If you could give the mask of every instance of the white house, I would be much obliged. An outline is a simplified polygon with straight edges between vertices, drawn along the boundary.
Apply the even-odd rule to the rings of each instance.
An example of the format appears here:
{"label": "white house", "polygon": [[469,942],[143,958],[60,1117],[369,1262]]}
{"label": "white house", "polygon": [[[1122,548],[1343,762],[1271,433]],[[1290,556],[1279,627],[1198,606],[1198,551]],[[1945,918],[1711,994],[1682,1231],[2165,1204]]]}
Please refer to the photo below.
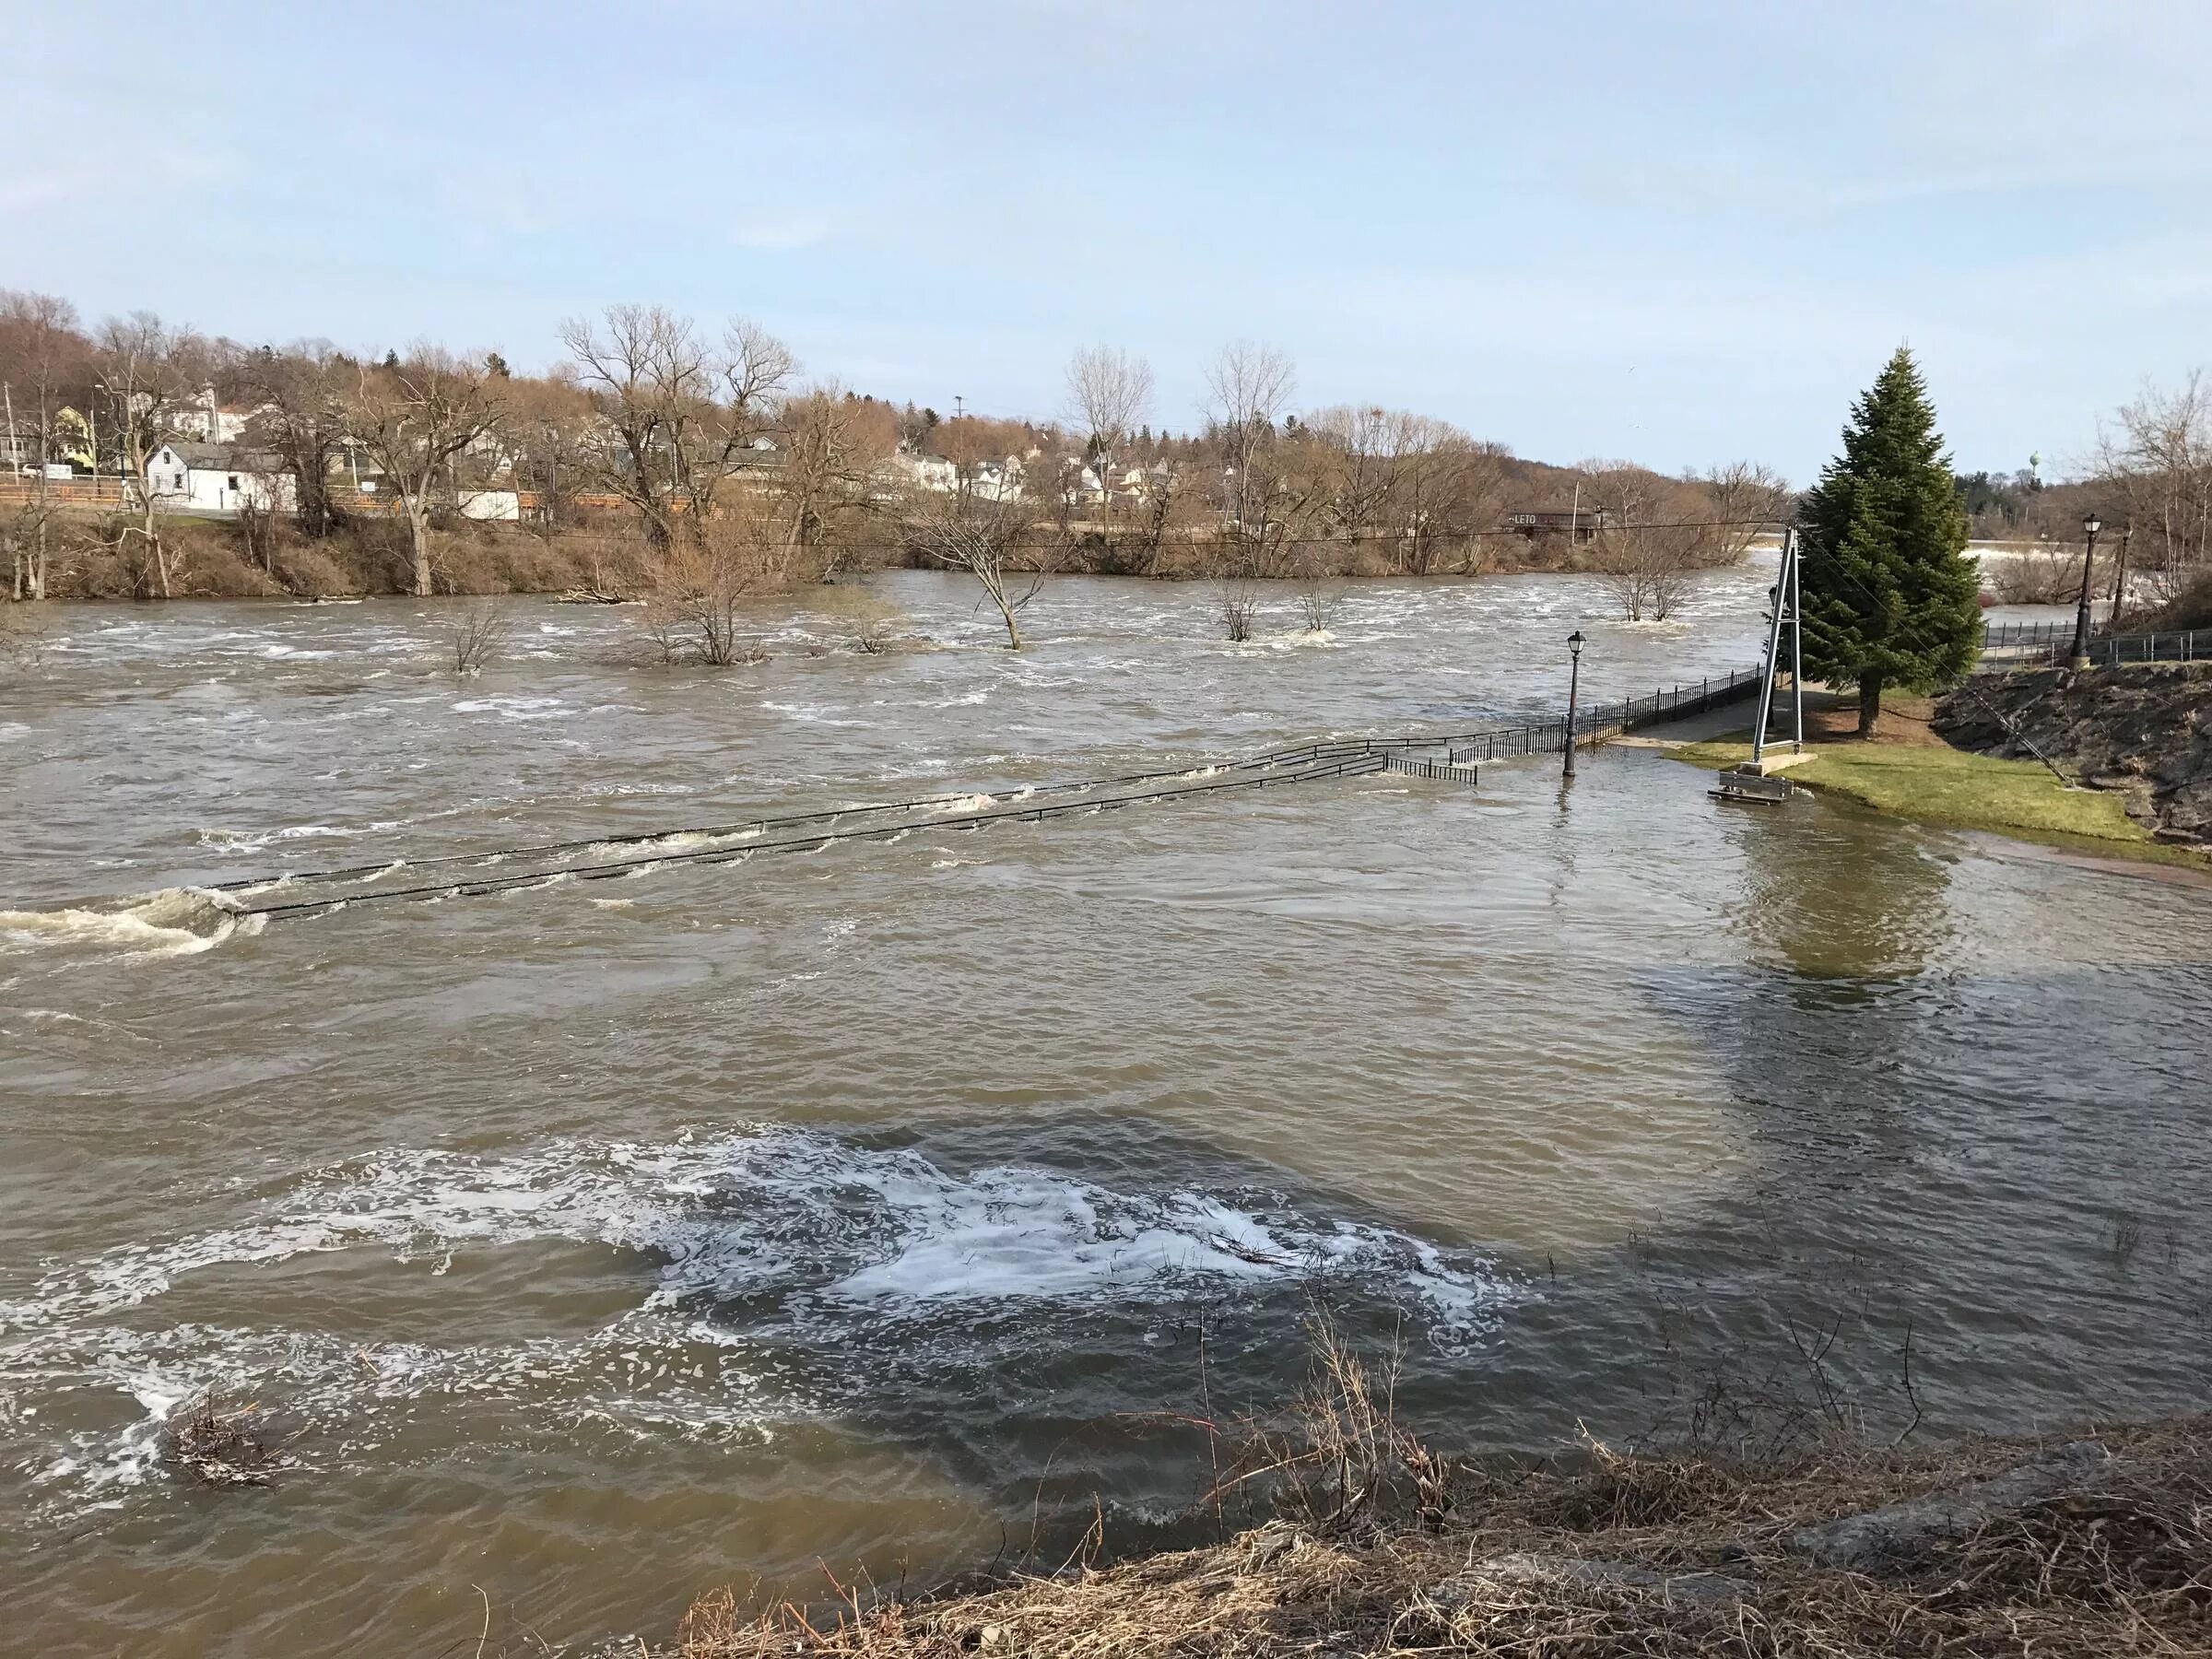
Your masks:
{"label": "white house", "polygon": [[147,492],[163,505],[173,510],[231,516],[250,503],[264,510],[289,512],[297,510],[297,480],[281,456],[272,452],[176,440],[163,445],[148,460],[147,473]]}
{"label": "white house", "polygon": [[464,489],[456,491],[455,507],[461,516],[477,521],[517,521],[520,517],[520,496],[514,489]]}
{"label": "white house", "polygon": [[[235,443],[242,440],[253,418],[272,410],[274,406],[265,403],[253,407],[219,404],[213,386],[206,387],[186,400],[174,404],[163,411],[162,418],[167,428],[179,437],[201,442]],[[134,395],[133,406],[141,412],[152,405],[151,395],[144,393]]]}
{"label": "white house", "polygon": [[[901,451],[892,457],[888,469],[892,480],[942,494],[956,494],[961,488],[960,467],[952,460]],[[971,464],[966,484],[970,493],[977,499],[996,501],[1013,500],[1021,493],[1024,466],[1022,457],[1011,456]]]}

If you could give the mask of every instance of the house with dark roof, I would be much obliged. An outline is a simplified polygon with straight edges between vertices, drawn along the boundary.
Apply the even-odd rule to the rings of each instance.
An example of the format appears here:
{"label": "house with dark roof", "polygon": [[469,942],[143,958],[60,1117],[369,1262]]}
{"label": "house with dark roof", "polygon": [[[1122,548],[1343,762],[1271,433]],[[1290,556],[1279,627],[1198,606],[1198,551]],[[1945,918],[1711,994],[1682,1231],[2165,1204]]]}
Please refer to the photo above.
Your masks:
{"label": "house with dark roof", "polygon": [[247,506],[288,513],[297,510],[297,480],[288,462],[276,452],[224,443],[195,442],[179,439],[163,444],[147,461],[147,492],[164,506],[175,511],[232,516]]}

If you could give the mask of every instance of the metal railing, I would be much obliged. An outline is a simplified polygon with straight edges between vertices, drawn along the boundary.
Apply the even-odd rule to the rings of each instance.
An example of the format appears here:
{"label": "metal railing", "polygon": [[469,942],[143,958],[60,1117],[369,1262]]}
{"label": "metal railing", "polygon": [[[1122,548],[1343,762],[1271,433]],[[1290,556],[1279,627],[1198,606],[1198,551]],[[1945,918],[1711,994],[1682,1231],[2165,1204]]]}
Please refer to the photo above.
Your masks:
{"label": "metal railing", "polygon": [[[2093,636],[2087,641],[2086,653],[2092,666],[2112,666],[2126,663],[2174,662],[2186,663],[2212,660],[2212,629],[2147,631],[2131,634]],[[2073,660],[2073,626],[2065,625],[2055,636],[1986,645],[1974,671],[1978,673],[2008,672],[2027,668],[2065,666]]]}
{"label": "metal railing", "polygon": [[[1753,698],[1760,682],[1761,670],[1753,667],[1655,690],[1651,695],[1595,705],[1575,714],[1575,735],[1580,742],[1683,719]],[[1496,728],[1443,740],[1451,764],[1466,764],[1564,752],[1567,731],[1564,718]]]}
{"label": "metal railing", "polygon": [[2062,621],[2026,623],[1984,623],[1983,644],[1984,650],[2003,649],[2018,646],[2032,646],[2053,642],[2070,643],[2076,624],[2071,618]]}
{"label": "metal railing", "polygon": [[1479,775],[1477,766],[1449,760],[1440,761],[1409,759],[1400,754],[1387,757],[1386,767],[1392,772],[1430,780],[1478,784]]}

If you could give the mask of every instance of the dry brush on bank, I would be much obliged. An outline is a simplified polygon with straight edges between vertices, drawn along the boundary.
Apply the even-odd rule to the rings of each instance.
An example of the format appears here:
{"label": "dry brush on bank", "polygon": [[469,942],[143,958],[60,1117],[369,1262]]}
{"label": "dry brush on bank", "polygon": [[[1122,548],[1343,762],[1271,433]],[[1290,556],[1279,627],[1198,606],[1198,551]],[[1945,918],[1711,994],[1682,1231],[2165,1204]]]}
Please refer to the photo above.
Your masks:
{"label": "dry brush on bank", "polygon": [[747,1608],[727,1593],[703,1597],[686,1617],[674,1653],[683,1659],[752,1659],[808,1653],[862,1659],[948,1659],[976,1653],[1050,1659],[1438,1655],[1597,1659],[1601,1656],[2046,1655],[2053,1659],[2206,1653],[2212,1634],[2212,1421],[2194,1419],[2053,1449],[1989,1441],[1942,1455],[1820,1453],[1779,1470],[1745,1470],[1694,1459],[1627,1456],[1594,1444],[1575,1467],[1461,1475],[1457,1514],[1441,1524],[1335,1528],[1277,1521],[1208,1548],[1153,1556],[1099,1571],[1084,1564],[933,1598],[878,1600],[858,1588],[826,1608]]}

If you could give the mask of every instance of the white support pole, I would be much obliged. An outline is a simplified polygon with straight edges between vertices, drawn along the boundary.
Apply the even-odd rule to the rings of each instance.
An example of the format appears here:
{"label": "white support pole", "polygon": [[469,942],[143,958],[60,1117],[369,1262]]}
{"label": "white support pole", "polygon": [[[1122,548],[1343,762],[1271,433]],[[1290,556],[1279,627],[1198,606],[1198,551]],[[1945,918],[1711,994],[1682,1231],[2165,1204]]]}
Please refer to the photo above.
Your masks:
{"label": "white support pole", "polygon": [[1770,631],[1764,661],[1751,756],[1751,765],[1756,769],[1761,762],[1771,706],[1774,683],[1779,665],[1779,648],[1794,531],[1785,531],[1782,568],[1770,598]]}
{"label": "white support pole", "polygon": [[1801,559],[1796,529],[1793,526],[1785,530],[1784,553],[1788,570],[1793,663],[1794,727],[1793,753],[1803,753],[1804,709],[1802,677],[1802,612]]}

